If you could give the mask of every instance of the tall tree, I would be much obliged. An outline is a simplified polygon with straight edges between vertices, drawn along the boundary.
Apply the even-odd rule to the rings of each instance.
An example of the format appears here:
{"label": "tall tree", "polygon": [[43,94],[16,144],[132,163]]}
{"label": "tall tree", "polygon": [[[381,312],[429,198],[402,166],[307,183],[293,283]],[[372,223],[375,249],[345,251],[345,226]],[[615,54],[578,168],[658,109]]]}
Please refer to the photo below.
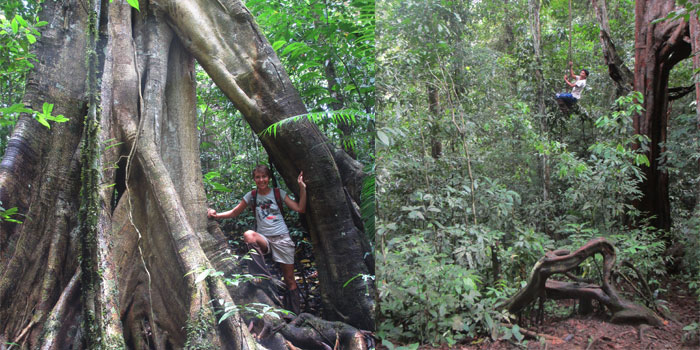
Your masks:
{"label": "tall tree", "polygon": [[[278,120],[307,111],[269,43],[260,32],[252,17],[241,1],[181,1],[157,0],[141,1],[139,13],[121,1],[97,1],[92,8],[78,1],[46,2],[40,16],[49,21],[36,48],[38,63],[29,80],[23,104],[37,110],[46,101],[56,104],[55,112],[69,117],[70,122],[47,129],[25,114],[20,118],[0,167],[0,201],[7,207],[16,207],[26,216],[23,225],[3,221],[0,232],[0,342],[16,342],[24,348],[63,348],[79,340],[85,347],[200,348],[257,349],[243,315],[235,313],[220,324],[216,312],[235,310],[234,306],[257,301],[274,305],[274,298],[265,293],[265,285],[225,286],[221,280],[195,271],[238,271],[238,265],[225,259],[226,239],[215,224],[207,223],[195,118],[194,59],[199,62],[257,133]],[[374,290],[371,279],[355,277],[374,273],[373,259],[365,235],[353,224],[351,199],[345,195],[344,186],[362,183],[361,166],[340,149],[333,149],[313,124],[304,122],[281,128],[276,137],[266,136],[260,139],[288,184],[303,170],[309,190],[308,220],[319,273],[325,317],[365,329],[374,329]],[[270,348],[282,348],[284,339],[318,349],[339,330],[342,342],[350,348],[363,348],[363,339],[355,329],[306,316],[311,327],[279,324],[279,333],[260,341]],[[95,321],[76,332],[77,323],[91,315]],[[86,113],[95,124],[82,127]],[[92,196],[96,201],[80,200],[81,183],[83,196]],[[89,183],[81,170],[95,179]]]}
{"label": "tall tree", "polygon": [[[698,13],[694,13],[690,18],[690,35],[692,52],[697,53],[700,49],[700,21],[698,18]],[[696,188],[696,196],[695,211],[696,215],[700,215],[700,183]],[[693,57],[693,68],[696,73],[700,70],[700,56],[696,54]],[[697,131],[700,135],[700,105],[696,104],[696,117]],[[696,101],[700,101],[700,81],[696,80],[695,87]],[[700,140],[699,141],[696,135],[695,144],[699,144]],[[700,159],[698,159],[698,170],[700,170]],[[697,7],[698,2],[696,1],[692,1]]]}
{"label": "tall tree", "polygon": [[640,0],[635,3],[635,47],[634,90],[643,93],[643,110],[634,120],[635,133],[649,137],[647,156],[650,162],[650,166],[642,168],[646,177],[641,188],[643,196],[635,206],[653,218],[651,222],[653,226],[663,229],[669,229],[671,225],[668,183],[668,173],[662,169],[664,162],[662,155],[664,151],[662,144],[666,142],[668,119],[668,84],[670,71],[676,64],[690,55],[690,45],[684,38],[688,36],[689,24],[681,19],[654,23],[655,20],[665,18],[675,7],[675,3],[661,0]]}

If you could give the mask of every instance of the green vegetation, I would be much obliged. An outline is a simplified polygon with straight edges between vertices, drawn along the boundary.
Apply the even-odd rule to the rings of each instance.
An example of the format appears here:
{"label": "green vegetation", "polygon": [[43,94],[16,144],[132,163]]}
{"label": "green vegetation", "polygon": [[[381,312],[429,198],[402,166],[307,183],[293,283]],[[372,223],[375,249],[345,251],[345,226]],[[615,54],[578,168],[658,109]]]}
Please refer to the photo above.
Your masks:
{"label": "green vegetation", "polygon": [[[572,29],[569,33],[569,0],[537,1],[510,0],[474,2],[448,1],[378,1],[377,6],[377,85],[378,97],[377,164],[377,248],[380,337],[390,349],[396,344],[477,342],[489,336],[519,342],[524,337],[498,306],[524,284],[533,265],[549,249],[575,249],[593,237],[604,236],[616,243],[618,261],[632,263],[648,281],[651,293],[646,292],[632,269],[620,267],[616,278],[637,301],[656,308],[667,291],[668,266],[675,263],[683,274],[674,277],[697,287],[700,276],[697,265],[700,237],[700,224],[693,211],[697,207],[700,151],[693,93],[674,102],[664,163],[670,177],[671,204],[674,225],[670,233],[649,228],[631,203],[640,198],[641,167],[657,160],[647,158],[642,152],[649,141],[634,133],[633,117],[640,109],[641,96],[637,93],[618,97],[604,62],[595,13],[589,3],[573,1]],[[613,40],[626,65],[634,65],[634,2],[625,0],[606,1]],[[575,73],[584,67],[592,72],[576,113],[564,115],[553,100],[554,93],[565,90],[563,75],[567,73],[569,36],[571,40]],[[672,70],[670,86],[688,86],[692,81],[692,63],[688,59]],[[535,3],[541,3],[538,16],[541,24],[541,61],[536,60],[532,26]],[[598,278],[601,259],[590,259],[583,264],[582,276]],[[687,248],[685,256],[674,261],[667,252],[671,242],[681,242]]]}
{"label": "green vegetation", "polygon": [[40,34],[38,29],[48,23],[37,18],[39,6],[33,3],[27,4],[19,0],[4,1],[0,7],[0,154],[4,153],[9,136],[17,120],[17,113],[22,112],[33,114],[37,112],[27,109],[20,103],[23,96],[28,72],[33,68],[36,58],[30,47],[35,44]]}
{"label": "green vegetation", "polygon": [[[278,308],[262,303],[253,303],[241,305],[236,305],[230,302],[225,302],[222,310],[217,310],[219,323],[236,314],[242,314],[246,317],[251,317],[262,318],[266,316],[274,318],[280,318],[280,315],[289,315],[290,311]],[[237,286],[243,283],[252,281],[265,277],[255,276],[248,274],[233,274],[226,276],[224,272],[212,268],[189,271],[186,275],[197,273],[195,283],[201,283],[209,278],[220,279],[228,286]],[[230,259],[238,259],[238,256],[233,255]],[[247,254],[243,259],[250,259]]]}

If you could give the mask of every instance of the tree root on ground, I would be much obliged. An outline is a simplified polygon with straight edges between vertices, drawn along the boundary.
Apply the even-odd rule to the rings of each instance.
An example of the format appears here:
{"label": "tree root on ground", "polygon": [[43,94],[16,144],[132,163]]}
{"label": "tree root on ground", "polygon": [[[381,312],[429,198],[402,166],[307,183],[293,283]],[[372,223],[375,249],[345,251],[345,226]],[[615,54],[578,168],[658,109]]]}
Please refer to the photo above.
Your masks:
{"label": "tree root on ground", "polygon": [[[573,253],[563,250],[549,252],[535,264],[531,272],[527,285],[507,301],[504,306],[512,313],[519,312],[538,298],[565,299],[594,299],[607,307],[612,313],[611,322],[616,323],[644,323],[659,327],[664,324],[662,319],[652,311],[645,307],[631,302],[619,296],[617,291],[610,282],[611,273],[615,263],[615,249],[612,243],[604,238],[597,238],[591,240]],[[554,274],[565,274],[576,268],[587,258],[595,255],[597,253],[602,254],[604,261],[601,285],[557,281],[547,279]]]}
{"label": "tree root on ground", "polygon": [[[365,350],[369,348],[368,339],[368,333],[342,322],[326,320],[314,315],[306,313],[302,313],[290,320],[286,320],[266,315],[261,318],[254,316],[248,317],[242,315],[251,333],[260,344],[271,349],[283,349],[284,344],[290,344],[299,349],[310,350],[333,350],[337,349],[350,350]],[[281,307],[279,292],[276,281],[263,280],[255,282],[247,282],[235,288],[228,289],[236,305],[243,305],[251,303],[261,303],[277,307]],[[219,242],[209,244],[206,252],[215,268],[228,274],[244,273],[241,266],[221,253],[227,245],[225,236],[216,222],[210,221],[207,228],[212,237]]]}

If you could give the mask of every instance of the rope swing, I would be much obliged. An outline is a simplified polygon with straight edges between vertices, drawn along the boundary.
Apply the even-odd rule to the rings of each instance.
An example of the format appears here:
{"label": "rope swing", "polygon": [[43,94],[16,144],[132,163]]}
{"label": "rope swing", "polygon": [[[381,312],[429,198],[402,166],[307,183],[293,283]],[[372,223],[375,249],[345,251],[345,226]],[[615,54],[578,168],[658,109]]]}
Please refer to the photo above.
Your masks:
{"label": "rope swing", "polygon": [[568,35],[569,37],[568,58],[568,62],[572,62],[572,0],[569,0],[569,31]]}

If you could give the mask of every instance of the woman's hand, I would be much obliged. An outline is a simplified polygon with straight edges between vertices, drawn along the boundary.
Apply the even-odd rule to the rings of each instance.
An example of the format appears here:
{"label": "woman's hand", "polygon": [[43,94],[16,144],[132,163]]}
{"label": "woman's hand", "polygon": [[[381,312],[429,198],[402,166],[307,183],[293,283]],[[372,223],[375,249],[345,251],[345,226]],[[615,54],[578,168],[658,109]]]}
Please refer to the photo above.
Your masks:
{"label": "woman's hand", "polygon": [[217,218],[217,214],[216,210],[210,208],[209,207],[207,211],[207,215],[209,218],[213,218],[215,219]]}
{"label": "woman's hand", "polygon": [[300,192],[303,188],[304,190],[306,189],[306,185],[303,179],[303,170],[299,175],[297,181],[298,181]]}
{"label": "woman's hand", "polygon": [[299,187],[299,202],[294,201],[287,195],[284,200],[285,204],[291,209],[297,212],[301,213],[305,213],[306,209],[306,185],[303,179],[303,172],[300,173],[297,179]]}

